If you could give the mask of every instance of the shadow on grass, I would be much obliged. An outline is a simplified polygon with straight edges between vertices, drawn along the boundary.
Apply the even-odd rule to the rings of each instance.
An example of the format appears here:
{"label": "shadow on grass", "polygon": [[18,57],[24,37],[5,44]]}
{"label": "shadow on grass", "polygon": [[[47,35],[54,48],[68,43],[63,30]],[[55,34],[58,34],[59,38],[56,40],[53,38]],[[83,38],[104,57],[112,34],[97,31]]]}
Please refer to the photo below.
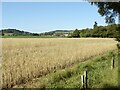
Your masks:
{"label": "shadow on grass", "polygon": [[104,90],[120,90],[120,87],[107,84],[104,84],[103,88],[101,89]]}

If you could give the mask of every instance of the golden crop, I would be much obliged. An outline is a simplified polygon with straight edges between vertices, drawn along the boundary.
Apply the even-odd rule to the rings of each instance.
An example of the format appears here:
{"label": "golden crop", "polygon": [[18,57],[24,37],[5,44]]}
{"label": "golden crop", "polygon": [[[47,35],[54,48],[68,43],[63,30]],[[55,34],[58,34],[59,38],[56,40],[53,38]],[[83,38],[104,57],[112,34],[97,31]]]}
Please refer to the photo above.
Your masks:
{"label": "golden crop", "polygon": [[89,58],[106,52],[112,50],[116,49],[116,44],[117,42],[112,39],[92,38],[81,38],[77,39],[73,38],[31,38],[13,38],[5,39],[5,37],[2,41],[2,82],[3,87],[11,87],[14,85],[22,83],[26,83],[29,80],[33,79],[33,78],[42,76],[54,71],[58,69],[64,68],[70,66],[75,63],[83,61]]}

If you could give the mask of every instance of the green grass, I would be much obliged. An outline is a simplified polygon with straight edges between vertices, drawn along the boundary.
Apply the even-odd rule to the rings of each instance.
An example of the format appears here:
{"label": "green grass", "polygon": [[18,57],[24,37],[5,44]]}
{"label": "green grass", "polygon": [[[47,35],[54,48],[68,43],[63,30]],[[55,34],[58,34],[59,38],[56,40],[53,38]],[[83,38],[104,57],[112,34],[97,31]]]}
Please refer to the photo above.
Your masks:
{"label": "green grass", "polygon": [[60,37],[54,36],[1,36],[1,38],[58,38]]}
{"label": "green grass", "polygon": [[52,72],[49,74],[45,76],[38,78],[35,79],[31,81],[26,83],[26,84],[15,86],[18,87],[24,87],[41,88],[82,88],[81,81],[81,75],[83,74],[84,70],[87,70],[88,74],[88,88],[109,88],[113,87],[113,88],[118,86],[118,64],[117,53],[118,52],[114,51],[115,55],[114,57],[115,61],[115,68],[111,70],[111,61],[112,55],[111,53],[107,53],[103,55],[95,57],[94,58],[72,66],[61,70],[57,70],[56,72]]}

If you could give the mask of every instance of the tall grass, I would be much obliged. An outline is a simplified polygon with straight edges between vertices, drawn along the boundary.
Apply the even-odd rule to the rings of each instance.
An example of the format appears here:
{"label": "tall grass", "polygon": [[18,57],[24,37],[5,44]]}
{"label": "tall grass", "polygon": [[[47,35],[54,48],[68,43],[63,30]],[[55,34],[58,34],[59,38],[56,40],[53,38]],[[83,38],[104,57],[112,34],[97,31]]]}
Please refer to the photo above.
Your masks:
{"label": "tall grass", "polygon": [[5,87],[11,87],[17,84],[24,83],[25,83],[34,78],[42,76],[47,74],[51,72],[55,72],[57,69],[61,69],[73,65],[74,63],[81,62],[91,57],[99,55],[104,53],[108,51],[116,49],[116,42],[112,39],[108,39],[94,38],[96,39],[91,38],[85,39],[86,38],[78,39],[68,39],[56,38],[58,39],[52,38],[47,39],[41,38],[43,39],[33,38],[12,38],[6,39],[7,38],[3,39],[3,48],[2,52],[3,56],[2,71],[3,71],[2,76],[2,82],[3,82],[2,86]]}
{"label": "tall grass", "polygon": [[[116,50],[111,52],[115,53],[114,54],[114,57],[110,52],[91,58],[86,61],[79,63],[73,65],[64,69],[59,70],[55,72],[54,72],[42,77],[36,78],[29,82],[25,84],[22,84],[14,86],[13,88],[45,88],[53,88],[51,89],[58,88],[77,88],[81,89],[83,88],[82,86],[81,79],[81,75],[83,75],[84,71],[87,70],[87,74],[88,78],[87,80],[88,82],[87,84],[88,88],[93,89],[101,89],[118,88],[118,61],[117,52]],[[115,65],[114,69],[111,69],[111,60],[113,56],[115,61],[114,65]]]}

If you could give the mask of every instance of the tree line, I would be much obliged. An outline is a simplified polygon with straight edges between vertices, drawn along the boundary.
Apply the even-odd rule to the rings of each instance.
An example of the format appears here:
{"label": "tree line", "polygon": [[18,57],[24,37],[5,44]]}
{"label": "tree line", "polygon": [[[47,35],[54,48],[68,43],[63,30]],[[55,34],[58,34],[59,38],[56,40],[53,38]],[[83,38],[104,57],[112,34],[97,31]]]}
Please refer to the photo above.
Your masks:
{"label": "tree line", "polygon": [[[74,30],[74,31],[71,36],[72,37],[77,37],[75,38],[84,37],[95,37],[108,38],[117,38],[119,36],[118,29],[118,24],[111,24],[113,25],[103,26],[94,26],[94,28],[93,29],[85,28],[87,29],[77,30],[79,29]],[[120,27],[120,24],[119,25]]]}

